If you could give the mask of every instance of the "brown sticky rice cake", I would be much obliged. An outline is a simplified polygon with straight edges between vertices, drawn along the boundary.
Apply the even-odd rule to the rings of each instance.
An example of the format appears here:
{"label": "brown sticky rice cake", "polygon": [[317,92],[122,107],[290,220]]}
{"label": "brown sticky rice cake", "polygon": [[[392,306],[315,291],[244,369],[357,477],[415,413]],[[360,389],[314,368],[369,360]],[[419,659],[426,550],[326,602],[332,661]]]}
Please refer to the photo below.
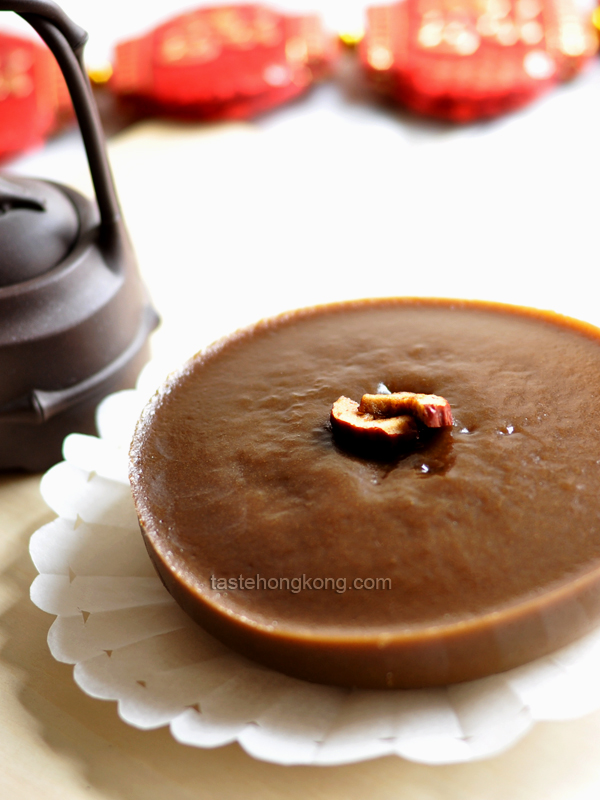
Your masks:
{"label": "brown sticky rice cake", "polygon": [[[161,577],[176,601],[210,633],[244,655],[285,673],[317,682],[360,687],[423,687],[471,679],[512,668],[566,644],[592,628],[600,619],[600,332],[590,326],[549,313],[477,302],[393,298],[317,307],[277,317],[230,336],[194,358],[156,394],[140,419],[131,449],[131,483],[146,547]],[[357,452],[335,439],[328,419],[333,402],[342,395],[356,401],[384,384],[388,391],[436,394],[450,401],[454,426],[423,434],[393,453]]]}

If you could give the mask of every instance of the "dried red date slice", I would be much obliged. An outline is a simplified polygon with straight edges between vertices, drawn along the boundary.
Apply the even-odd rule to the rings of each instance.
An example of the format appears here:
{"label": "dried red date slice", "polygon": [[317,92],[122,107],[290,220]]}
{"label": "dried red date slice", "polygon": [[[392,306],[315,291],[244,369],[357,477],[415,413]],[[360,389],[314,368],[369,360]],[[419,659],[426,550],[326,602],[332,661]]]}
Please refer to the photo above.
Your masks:
{"label": "dried red date slice", "polygon": [[333,430],[341,435],[346,436],[357,444],[375,444],[390,445],[401,441],[414,439],[418,434],[418,429],[415,419],[410,415],[400,415],[387,418],[377,417],[369,413],[360,412],[358,403],[342,395],[332,406],[330,418]]}
{"label": "dried red date slice", "polygon": [[377,417],[392,418],[405,414],[413,416],[427,427],[435,428],[452,426],[453,420],[450,404],[442,397],[436,395],[407,392],[398,392],[389,394],[363,395],[358,410],[359,415],[369,414]]}
{"label": "dried red date slice", "polygon": [[213,119],[248,117],[296,97],[327,71],[333,57],[332,40],[324,32],[318,16],[286,16],[259,6],[227,6],[198,9],[174,18],[143,37],[117,44],[111,89],[119,95],[145,103],[149,110],[196,118]]}

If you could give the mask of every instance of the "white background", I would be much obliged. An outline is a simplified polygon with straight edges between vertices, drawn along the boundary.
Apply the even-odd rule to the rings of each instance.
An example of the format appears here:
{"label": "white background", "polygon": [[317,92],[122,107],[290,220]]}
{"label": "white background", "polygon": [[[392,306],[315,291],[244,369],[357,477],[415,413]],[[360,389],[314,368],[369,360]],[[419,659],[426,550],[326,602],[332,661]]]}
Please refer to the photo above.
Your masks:
{"label": "white background", "polygon": [[[600,63],[597,59],[584,74],[521,111],[493,121],[461,126],[433,122],[382,107],[352,79],[320,85],[298,102],[245,125],[142,125],[110,143],[119,192],[144,274],[167,327],[178,339],[184,356],[220,335],[260,317],[303,305],[354,297],[403,294],[480,298],[552,309],[599,324],[598,283],[600,151]],[[138,34],[189,4],[106,0],[102,3],[68,0],[63,7],[91,33],[87,61],[96,65],[109,56],[112,41]],[[25,174],[51,177],[90,191],[82,150],[74,133],[10,165]],[[320,0],[320,9],[330,30],[355,27],[362,22],[362,3]],[[294,11],[315,7],[306,0],[288,0],[276,6]]]}

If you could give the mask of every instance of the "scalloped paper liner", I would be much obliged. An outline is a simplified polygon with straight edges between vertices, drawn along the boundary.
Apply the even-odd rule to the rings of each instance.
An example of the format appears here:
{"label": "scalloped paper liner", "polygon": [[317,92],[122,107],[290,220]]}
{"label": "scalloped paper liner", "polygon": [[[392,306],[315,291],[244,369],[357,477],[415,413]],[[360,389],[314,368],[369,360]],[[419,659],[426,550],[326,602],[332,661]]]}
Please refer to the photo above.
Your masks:
{"label": "scalloped paper liner", "polygon": [[52,655],[59,661],[74,664],[74,677],[81,689],[93,697],[117,701],[120,716],[128,723],[144,730],[169,725],[175,739],[188,745],[211,748],[237,741],[253,757],[280,764],[339,765],[394,754],[422,763],[443,764],[466,762],[499,753],[522,737],[536,721],[576,718],[600,708],[600,630],[557,652],[515,670],[468,683],[430,690],[363,691],[321,686],[293,679],[248,661],[214,640],[181,611],[159,581],[143,545],[127,479],[127,455],[133,427],[161,372],[156,363],[144,370],[137,390],[117,393],[105,399],[98,409],[99,438],[73,434],[64,441],[65,460],[48,471],[41,481],[42,496],[59,517],[33,534],[29,548],[39,575],[31,586],[31,599],[40,609],[57,616],[47,636]]}

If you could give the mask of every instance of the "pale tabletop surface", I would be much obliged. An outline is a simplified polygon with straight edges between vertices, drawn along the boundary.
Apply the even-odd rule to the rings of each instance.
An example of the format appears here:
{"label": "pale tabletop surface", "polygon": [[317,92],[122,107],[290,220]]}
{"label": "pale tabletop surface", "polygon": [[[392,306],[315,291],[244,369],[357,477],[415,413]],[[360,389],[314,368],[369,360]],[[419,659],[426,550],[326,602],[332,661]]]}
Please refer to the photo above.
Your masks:
{"label": "pale tabletop surface", "polygon": [[[362,98],[324,85],[305,101],[253,124],[209,127],[143,123],[110,142],[111,157],[122,203],[144,277],[164,321],[152,348],[167,370],[219,336],[263,316],[309,304],[353,297],[401,294],[476,297],[550,308],[600,324],[597,296],[597,234],[600,122],[600,71],[596,65],[589,73],[523,112],[497,122],[458,130],[379,110]],[[28,798],[234,798],[397,798],[454,800],[579,800],[600,795],[600,711],[578,720],[540,723],[505,754],[467,765],[425,766],[390,757],[343,767],[281,767],[253,760],[236,745],[205,751],[177,744],[166,729],[142,732],[120,721],[115,704],[88,698],[74,683],[71,667],[52,660],[45,640],[52,618],[32,605],[28,590],[36,573],[28,554],[29,535],[53,516],[39,495],[39,476],[6,475],[0,478],[0,633],[0,798]],[[85,164],[74,135],[10,165],[19,173],[51,177],[90,193]]]}
{"label": "pale tabletop surface", "polygon": [[201,750],[177,744],[166,729],[142,732],[123,723],[117,715],[116,704],[88,698],[74,683],[70,666],[53,661],[45,641],[51,618],[29,601],[29,587],[36,573],[27,552],[30,533],[53,517],[38,494],[38,477],[5,477],[0,480],[1,579],[0,588],[2,649],[0,653],[0,796],[13,799],[81,800],[85,798],[164,800],[255,798],[259,800],[370,798],[374,800],[403,797],[420,800],[593,800],[600,791],[600,711],[576,721],[540,723],[522,740],[501,756],[471,764],[448,766],[423,766],[393,756],[343,767],[281,767],[253,760],[237,744],[213,750]]}

